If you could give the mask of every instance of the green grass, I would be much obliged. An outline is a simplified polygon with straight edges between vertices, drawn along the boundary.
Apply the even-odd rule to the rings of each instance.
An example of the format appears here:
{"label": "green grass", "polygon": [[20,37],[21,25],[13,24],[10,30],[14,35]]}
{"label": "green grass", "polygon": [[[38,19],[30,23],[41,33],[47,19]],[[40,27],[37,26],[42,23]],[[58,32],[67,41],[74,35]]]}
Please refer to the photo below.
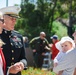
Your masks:
{"label": "green grass", "polygon": [[30,67],[26,70],[24,70],[22,71],[22,75],[57,75],[55,73],[50,71],[37,69],[35,67],[35,69],[31,67]]}

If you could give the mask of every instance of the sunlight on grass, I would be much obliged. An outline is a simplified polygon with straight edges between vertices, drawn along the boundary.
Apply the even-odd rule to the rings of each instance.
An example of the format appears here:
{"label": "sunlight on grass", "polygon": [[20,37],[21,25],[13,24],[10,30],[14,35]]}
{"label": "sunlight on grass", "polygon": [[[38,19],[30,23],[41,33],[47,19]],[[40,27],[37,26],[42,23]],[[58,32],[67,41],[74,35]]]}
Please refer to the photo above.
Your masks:
{"label": "sunlight on grass", "polygon": [[30,66],[27,70],[23,70],[22,73],[22,75],[56,75],[54,72],[48,71],[37,69],[35,69],[31,67]]}

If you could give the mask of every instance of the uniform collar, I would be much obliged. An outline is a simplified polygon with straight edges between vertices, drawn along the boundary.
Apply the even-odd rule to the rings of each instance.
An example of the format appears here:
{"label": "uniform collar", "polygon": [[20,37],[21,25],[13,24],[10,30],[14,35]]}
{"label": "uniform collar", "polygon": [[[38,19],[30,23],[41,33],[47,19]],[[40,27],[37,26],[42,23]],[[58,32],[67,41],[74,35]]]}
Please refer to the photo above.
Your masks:
{"label": "uniform collar", "polygon": [[3,29],[5,34],[11,35],[11,31],[4,29]]}

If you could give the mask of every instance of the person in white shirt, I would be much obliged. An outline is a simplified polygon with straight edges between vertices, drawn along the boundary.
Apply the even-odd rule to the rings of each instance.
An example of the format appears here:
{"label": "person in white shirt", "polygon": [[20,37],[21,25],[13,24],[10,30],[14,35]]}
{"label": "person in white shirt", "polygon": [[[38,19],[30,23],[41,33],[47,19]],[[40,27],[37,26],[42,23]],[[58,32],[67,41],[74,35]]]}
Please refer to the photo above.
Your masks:
{"label": "person in white shirt", "polygon": [[[72,36],[74,37],[75,46],[76,48],[76,29]],[[76,75],[76,69],[75,67],[74,75]]]}
{"label": "person in white shirt", "polygon": [[[76,54],[76,50],[74,49],[75,47],[75,43],[74,42],[70,37],[66,36],[67,37],[63,37],[57,44],[56,42],[56,47],[59,51],[60,49],[60,51],[56,57],[55,56],[54,62],[54,66],[53,71],[58,75],[73,75],[75,67],[76,59],[75,61],[76,57],[75,59],[76,55],[75,52]],[[71,56],[72,59],[70,59]]]}

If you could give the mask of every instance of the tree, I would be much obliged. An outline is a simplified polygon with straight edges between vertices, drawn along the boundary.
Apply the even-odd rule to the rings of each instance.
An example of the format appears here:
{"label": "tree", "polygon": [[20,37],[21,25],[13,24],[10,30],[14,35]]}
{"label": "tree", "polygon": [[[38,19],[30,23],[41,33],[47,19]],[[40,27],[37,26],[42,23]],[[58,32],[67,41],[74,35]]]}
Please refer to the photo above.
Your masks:
{"label": "tree", "polygon": [[[22,0],[21,5],[21,10],[20,15],[22,18],[18,20],[16,26],[16,30],[20,31],[23,35],[27,35],[31,38],[39,35],[40,31],[42,31],[46,32],[47,35],[50,36],[56,33],[57,32],[53,29],[56,28],[57,28],[55,24],[54,26],[53,23],[54,21],[62,23],[62,25],[67,27],[68,28],[70,23],[69,20],[69,14],[70,2],[67,1],[69,0],[37,0],[37,3],[33,3],[34,1],[32,2],[32,4],[30,0]],[[72,22],[73,27],[72,25],[73,28],[71,29],[75,30],[76,14],[76,8],[75,4],[76,6],[76,1],[74,0],[73,0],[72,5],[72,17],[71,15],[72,21]],[[71,35],[73,33],[72,31]]]}

